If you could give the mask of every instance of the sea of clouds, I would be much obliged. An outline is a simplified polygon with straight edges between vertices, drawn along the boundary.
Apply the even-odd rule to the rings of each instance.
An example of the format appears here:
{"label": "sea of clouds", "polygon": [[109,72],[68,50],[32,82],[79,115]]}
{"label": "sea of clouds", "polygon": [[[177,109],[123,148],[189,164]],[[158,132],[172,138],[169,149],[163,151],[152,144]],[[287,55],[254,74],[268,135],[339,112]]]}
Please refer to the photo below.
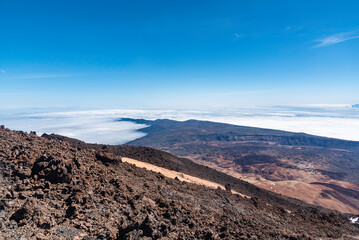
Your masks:
{"label": "sea of clouds", "polygon": [[359,141],[359,109],[344,105],[308,105],[306,106],[243,107],[233,108],[213,108],[190,110],[134,109],[121,109],[66,111],[49,112],[44,110],[30,111],[0,112],[0,123],[11,129],[27,131],[36,131],[38,135],[45,133],[54,133],[75,138],[91,143],[116,144],[122,144],[143,136],[146,134],[137,131],[147,125],[117,120],[121,118],[135,118],[152,120],[164,118],[183,121],[190,119],[204,120],[248,126],[284,130],[295,132],[302,132],[315,135],[351,140]]}

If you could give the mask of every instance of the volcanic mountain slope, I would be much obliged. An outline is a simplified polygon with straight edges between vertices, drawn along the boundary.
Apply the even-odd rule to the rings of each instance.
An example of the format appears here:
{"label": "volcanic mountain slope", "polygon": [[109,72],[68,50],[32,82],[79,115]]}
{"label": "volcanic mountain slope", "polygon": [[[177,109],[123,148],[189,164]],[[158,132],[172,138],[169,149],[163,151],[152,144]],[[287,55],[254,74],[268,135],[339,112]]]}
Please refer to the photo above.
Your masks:
{"label": "volcanic mountain slope", "polygon": [[179,156],[188,158],[196,162],[245,180],[263,188],[292,197],[298,198],[306,202],[349,213],[359,213],[359,142],[341,140],[314,136],[306,134],[231,125],[226,124],[192,120],[181,122],[169,120],[159,120],[153,121],[129,119],[120,119],[124,121],[133,121],[150,126],[141,130],[149,135],[128,143],[135,146],[147,146],[166,151]]}
{"label": "volcanic mountain slope", "polygon": [[69,142],[72,147],[83,149],[93,149],[108,152],[117,156],[121,156],[125,158],[137,159],[143,162],[170,170],[189,175],[202,179],[217,183],[217,184],[230,186],[235,191],[245,195],[263,199],[268,203],[273,204],[279,204],[283,207],[287,207],[291,208],[300,209],[303,207],[303,203],[295,199],[290,199],[268,191],[259,188],[254,185],[206,166],[199,164],[197,164],[190,160],[185,158],[180,158],[163,151],[160,151],[152,148],[144,147],[138,147],[126,145],[113,145],[89,144],[79,140],[55,134],[48,135],[43,133],[42,137],[52,140]]}
{"label": "volcanic mountain slope", "polygon": [[[0,127],[0,233],[1,239],[220,239],[359,239],[359,226],[348,221],[349,216],[333,211],[308,205],[271,193],[272,198],[288,204],[268,203],[265,193],[261,199],[256,197],[244,198],[227,190],[214,189],[165,177],[161,174],[146,170],[127,163],[105,146],[94,148],[86,144],[84,148],[72,146],[70,142],[39,137],[32,133],[13,131]],[[145,156],[156,153],[164,159],[166,155],[152,149],[123,146],[123,150],[129,155]],[[241,187],[245,189],[252,185],[248,184]],[[242,181],[236,182],[239,186]]]}

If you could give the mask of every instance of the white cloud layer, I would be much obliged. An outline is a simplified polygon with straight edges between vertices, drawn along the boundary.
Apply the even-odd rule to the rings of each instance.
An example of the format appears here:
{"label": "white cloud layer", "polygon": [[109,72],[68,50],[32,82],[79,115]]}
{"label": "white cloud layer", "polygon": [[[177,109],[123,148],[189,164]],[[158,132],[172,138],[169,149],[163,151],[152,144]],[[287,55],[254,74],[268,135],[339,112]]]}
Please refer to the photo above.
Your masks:
{"label": "white cloud layer", "polygon": [[145,126],[129,122],[115,122],[113,117],[104,115],[98,116],[96,114],[84,115],[69,115],[65,113],[64,115],[50,116],[45,115],[41,116],[17,115],[1,121],[1,124],[5,124],[8,128],[17,130],[30,131],[36,131],[39,136],[45,133],[49,134],[54,133],[82,140],[89,143],[117,144],[121,144],[143,136],[146,134],[136,131],[137,130]]}
{"label": "white cloud layer", "polygon": [[355,109],[348,106],[338,105],[310,105],[312,106],[292,107],[279,107],[263,108],[243,107],[235,109],[205,109],[189,111],[167,110],[136,110],[120,109],[60,112],[48,113],[0,115],[0,124],[5,124],[8,128],[27,131],[35,130],[39,135],[43,133],[55,133],[76,138],[93,143],[116,144],[121,144],[143,136],[145,134],[135,131],[145,126],[129,122],[118,122],[117,119],[122,118],[140,118],[153,120],[164,118],[183,121],[190,119],[206,120],[239,125],[283,130],[295,132],[304,132],[310,134],[343,139],[359,141],[359,109]]}

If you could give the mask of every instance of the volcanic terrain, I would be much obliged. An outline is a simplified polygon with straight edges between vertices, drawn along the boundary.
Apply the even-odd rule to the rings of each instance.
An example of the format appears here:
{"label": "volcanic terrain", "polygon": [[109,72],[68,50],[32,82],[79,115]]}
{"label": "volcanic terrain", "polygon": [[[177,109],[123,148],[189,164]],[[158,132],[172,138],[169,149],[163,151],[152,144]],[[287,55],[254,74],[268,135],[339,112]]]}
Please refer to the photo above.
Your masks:
{"label": "volcanic terrain", "polygon": [[[359,226],[350,222],[349,215],[314,206],[258,188],[250,184],[208,168],[154,149],[126,146],[90,145],[83,142],[54,135],[38,136],[34,133],[26,133],[19,131],[12,131],[0,126],[0,235],[2,239],[231,239],[359,239]],[[204,179],[225,186],[226,190],[212,187],[200,182],[189,182],[167,177],[157,171],[150,171],[128,163],[131,159],[143,161],[154,166],[159,165],[163,168],[174,168],[171,173],[177,172],[196,177],[203,175]]]}
{"label": "volcanic terrain", "polygon": [[300,199],[308,203],[322,206],[343,212],[359,214],[359,142],[341,140],[315,136],[301,133],[296,133],[266,129],[239,126],[227,124],[192,120],[183,122],[168,120],[162,120],[150,121],[138,119],[121,119],[121,121],[133,121],[150,126],[140,130],[148,134],[127,144],[136,146],[144,146],[156,148],[186,158],[244,180],[271,191]]}

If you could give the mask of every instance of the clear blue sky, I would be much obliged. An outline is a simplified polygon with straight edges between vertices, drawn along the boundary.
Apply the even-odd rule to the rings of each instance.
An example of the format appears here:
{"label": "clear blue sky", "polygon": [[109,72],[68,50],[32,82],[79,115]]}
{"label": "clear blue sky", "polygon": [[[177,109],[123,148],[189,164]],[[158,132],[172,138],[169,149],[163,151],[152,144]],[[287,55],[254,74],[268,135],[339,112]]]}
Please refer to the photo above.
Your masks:
{"label": "clear blue sky", "polygon": [[326,104],[359,102],[359,0],[270,1],[266,0],[198,1],[177,0],[147,1],[91,1],[61,0],[31,1],[1,0],[0,7],[0,108],[31,107],[79,107],[83,108],[148,107],[179,107],[298,104],[320,103]]}

